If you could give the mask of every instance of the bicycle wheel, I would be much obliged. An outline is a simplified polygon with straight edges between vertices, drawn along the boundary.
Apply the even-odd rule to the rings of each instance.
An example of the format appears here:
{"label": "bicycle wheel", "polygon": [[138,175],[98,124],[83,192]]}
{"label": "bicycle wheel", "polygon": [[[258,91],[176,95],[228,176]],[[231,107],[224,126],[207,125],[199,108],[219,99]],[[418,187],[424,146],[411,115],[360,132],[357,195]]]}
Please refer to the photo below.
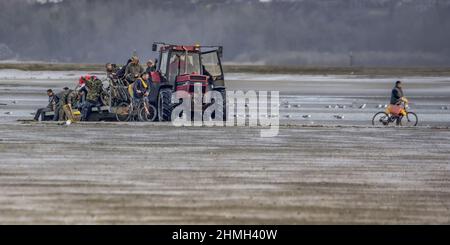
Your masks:
{"label": "bicycle wheel", "polygon": [[411,112],[407,112],[407,115],[401,118],[400,125],[403,126],[411,127],[413,126],[417,126],[418,122],[418,117],[415,113]]}
{"label": "bicycle wheel", "polygon": [[148,105],[148,112],[144,106],[141,106],[140,110],[139,111],[139,117],[140,121],[143,121],[152,122],[156,120],[157,112],[156,108],[153,105],[149,104]]}
{"label": "bicycle wheel", "polygon": [[111,106],[110,101],[110,96],[108,92],[104,91],[102,91],[100,95],[100,98],[103,105],[107,106]]}
{"label": "bicycle wheel", "polygon": [[379,112],[375,114],[372,120],[372,125],[375,126],[387,126],[389,123],[389,115],[384,112]]}
{"label": "bicycle wheel", "polygon": [[116,108],[116,113],[115,111],[117,121],[122,122],[129,121],[131,113],[131,108],[130,104],[129,104],[125,102],[121,102]]}
{"label": "bicycle wheel", "polygon": [[134,122],[134,121],[138,121],[142,120],[140,118],[139,111],[140,113],[140,106],[135,104],[136,103],[132,103],[132,105],[130,107],[130,115],[128,120]]}
{"label": "bicycle wheel", "polygon": [[120,99],[123,101],[129,101],[128,90],[127,91],[126,87],[120,86],[119,85],[118,90],[120,97]]}

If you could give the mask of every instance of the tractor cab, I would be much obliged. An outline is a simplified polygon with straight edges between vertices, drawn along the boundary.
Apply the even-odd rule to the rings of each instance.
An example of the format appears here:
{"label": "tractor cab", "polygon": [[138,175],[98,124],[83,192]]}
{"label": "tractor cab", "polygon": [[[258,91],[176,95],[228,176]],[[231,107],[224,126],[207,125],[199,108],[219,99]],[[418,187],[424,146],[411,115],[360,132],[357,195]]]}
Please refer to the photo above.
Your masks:
{"label": "tractor cab", "polygon": [[[157,70],[161,79],[155,79],[173,86],[175,89],[180,82],[182,84],[192,80],[196,83],[200,82],[205,83],[206,87],[224,86],[224,77],[220,59],[222,47],[202,46],[197,45],[193,46],[186,46],[163,44],[158,43],[153,45],[153,50],[158,51],[158,45],[162,45],[159,48],[160,55]],[[207,49],[203,53],[203,49]]]}

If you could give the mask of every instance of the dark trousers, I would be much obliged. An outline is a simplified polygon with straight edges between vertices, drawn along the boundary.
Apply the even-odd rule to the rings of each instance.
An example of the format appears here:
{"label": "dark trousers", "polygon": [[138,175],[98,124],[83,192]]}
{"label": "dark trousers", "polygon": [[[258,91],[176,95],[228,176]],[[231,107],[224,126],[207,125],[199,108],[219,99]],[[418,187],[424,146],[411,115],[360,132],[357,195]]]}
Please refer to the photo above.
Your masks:
{"label": "dark trousers", "polygon": [[57,105],[55,111],[54,118],[53,116],[53,121],[59,121],[60,119],[62,107],[61,105]]}
{"label": "dark trousers", "polygon": [[96,104],[91,101],[88,100],[84,102],[82,108],[82,113],[81,111],[82,116],[81,120],[83,121],[87,121],[92,110],[92,107]]}
{"label": "dark trousers", "polygon": [[53,111],[50,108],[46,107],[47,108],[42,108],[38,109],[35,115],[34,120],[38,121],[41,116],[43,113]]}

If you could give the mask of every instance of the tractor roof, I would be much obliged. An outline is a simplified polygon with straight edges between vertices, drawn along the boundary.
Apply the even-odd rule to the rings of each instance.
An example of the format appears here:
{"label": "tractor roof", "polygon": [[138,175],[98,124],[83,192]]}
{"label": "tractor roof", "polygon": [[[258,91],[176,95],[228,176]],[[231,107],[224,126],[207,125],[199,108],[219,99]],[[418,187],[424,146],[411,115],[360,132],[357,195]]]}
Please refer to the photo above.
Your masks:
{"label": "tractor roof", "polygon": [[161,46],[161,51],[168,50],[183,51],[193,52],[200,51],[200,46],[198,45],[189,46],[175,45],[165,45]]}
{"label": "tractor roof", "polygon": [[182,45],[170,44],[162,42],[154,42],[152,46],[152,51],[154,51],[154,52],[158,50],[158,46],[160,51],[165,51],[170,50],[181,51],[186,52],[184,51],[193,52],[200,52],[201,50],[202,49],[206,49],[210,51],[214,50],[218,51],[220,57],[222,57],[223,50],[223,46],[205,46],[197,44],[189,46],[190,45]]}

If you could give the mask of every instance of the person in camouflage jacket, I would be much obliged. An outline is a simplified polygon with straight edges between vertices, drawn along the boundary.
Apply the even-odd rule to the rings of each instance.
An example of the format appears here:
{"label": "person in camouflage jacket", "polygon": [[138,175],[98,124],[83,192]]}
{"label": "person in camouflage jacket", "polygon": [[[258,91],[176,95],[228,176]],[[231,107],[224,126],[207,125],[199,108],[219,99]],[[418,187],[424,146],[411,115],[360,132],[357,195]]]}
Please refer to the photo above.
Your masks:
{"label": "person in camouflage jacket", "polygon": [[102,88],[102,81],[95,77],[91,77],[93,78],[86,80],[85,85],[87,89],[88,92],[86,96],[86,100],[94,104],[98,103],[99,98]]}
{"label": "person in camouflage jacket", "polygon": [[93,76],[86,79],[86,77],[85,76],[84,83],[85,87],[87,91],[86,100],[82,108],[82,121],[87,121],[93,107],[97,105],[99,101],[100,94],[102,90],[102,81],[97,78],[97,77]]}
{"label": "person in camouflage jacket", "polygon": [[76,90],[71,90],[70,92],[66,94],[67,95],[63,98],[64,104],[64,105],[68,105],[73,108],[75,108],[77,105],[79,101],[79,94],[80,92]]}

